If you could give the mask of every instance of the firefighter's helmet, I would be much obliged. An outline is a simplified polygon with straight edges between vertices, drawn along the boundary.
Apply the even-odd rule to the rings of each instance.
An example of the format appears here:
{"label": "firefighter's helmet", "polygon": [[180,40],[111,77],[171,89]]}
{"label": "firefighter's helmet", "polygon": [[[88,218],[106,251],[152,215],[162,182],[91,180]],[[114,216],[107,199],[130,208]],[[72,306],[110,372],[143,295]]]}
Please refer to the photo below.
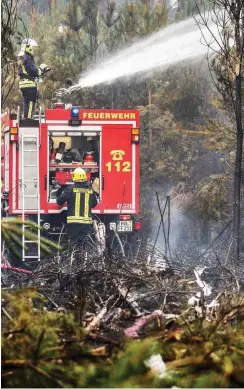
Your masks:
{"label": "firefighter's helmet", "polygon": [[22,40],[22,42],[21,49],[18,55],[18,57],[20,57],[24,55],[24,53],[26,53],[32,56],[33,56],[33,47],[39,46],[38,45],[33,39],[29,38]]}
{"label": "firefighter's helmet", "polygon": [[86,171],[81,168],[76,168],[73,172],[73,173],[72,177],[74,182],[79,181],[83,182],[86,181],[87,181],[87,176]]}

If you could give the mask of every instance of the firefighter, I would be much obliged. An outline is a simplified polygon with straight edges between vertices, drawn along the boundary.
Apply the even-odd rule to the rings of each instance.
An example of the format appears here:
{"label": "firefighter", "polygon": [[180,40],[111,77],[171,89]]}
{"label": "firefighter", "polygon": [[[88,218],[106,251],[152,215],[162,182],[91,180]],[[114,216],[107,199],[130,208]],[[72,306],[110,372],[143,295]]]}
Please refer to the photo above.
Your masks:
{"label": "firefighter", "polygon": [[78,168],[73,171],[72,177],[74,184],[65,188],[64,192],[57,198],[57,204],[62,205],[67,201],[67,226],[71,244],[77,242],[81,247],[84,242],[84,238],[92,232],[92,220],[91,209],[97,205],[97,200],[96,195],[88,181],[86,173],[84,169]]}
{"label": "firefighter", "polygon": [[19,82],[19,89],[21,90],[24,100],[24,118],[32,118],[36,101],[38,97],[37,83],[37,79],[43,77],[44,75],[49,69],[46,64],[41,64],[38,69],[35,63],[33,55],[33,46],[38,46],[36,42],[32,39],[28,39],[23,41],[20,53],[18,55],[18,74],[20,79]]}

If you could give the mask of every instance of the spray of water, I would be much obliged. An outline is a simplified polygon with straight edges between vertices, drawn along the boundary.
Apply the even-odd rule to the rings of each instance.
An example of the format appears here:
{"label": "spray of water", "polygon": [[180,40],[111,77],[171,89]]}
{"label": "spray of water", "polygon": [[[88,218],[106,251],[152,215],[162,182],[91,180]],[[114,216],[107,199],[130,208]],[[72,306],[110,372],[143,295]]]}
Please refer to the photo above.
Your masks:
{"label": "spray of water", "polygon": [[[117,79],[130,76],[158,68],[164,70],[180,62],[202,56],[206,53],[207,49],[201,40],[201,33],[194,20],[191,18],[184,21],[169,26],[165,28],[145,39],[139,41],[135,43],[99,64],[80,78],[79,83],[73,86],[70,91],[103,83],[110,83]],[[203,27],[202,32],[209,42],[211,39],[209,31]],[[217,35],[217,26],[211,25],[211,30]]]}

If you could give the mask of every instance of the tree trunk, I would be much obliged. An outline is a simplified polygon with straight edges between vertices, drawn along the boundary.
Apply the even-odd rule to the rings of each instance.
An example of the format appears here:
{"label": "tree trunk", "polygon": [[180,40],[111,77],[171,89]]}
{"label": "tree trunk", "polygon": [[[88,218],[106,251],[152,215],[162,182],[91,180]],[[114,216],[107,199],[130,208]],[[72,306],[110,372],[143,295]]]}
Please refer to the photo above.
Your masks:
{"label": "tree trunk", "polygon": [[240,72],[236,77],[236,157],[235,164],[234,187],[234,202],[233,207],[234,237],[236,240],[236,261],[239,261],[240,257],[240,243],[241,239],[240,235],[241,205],[241,193],[242,171],[241,172],[242,164],[243,142],[242,114],[241,107],[241,101],[242,93],[241,89],[242,83],[242,76]]}
{"label": "tree trunk", "polygon": [[150,113],[152,101],[152,88],[150,82],[148,84],[148,99],[149,111],[149,115],[148,132],[148,147],[150,151],[152,147],[152,136],[151,119],[151,113]]}

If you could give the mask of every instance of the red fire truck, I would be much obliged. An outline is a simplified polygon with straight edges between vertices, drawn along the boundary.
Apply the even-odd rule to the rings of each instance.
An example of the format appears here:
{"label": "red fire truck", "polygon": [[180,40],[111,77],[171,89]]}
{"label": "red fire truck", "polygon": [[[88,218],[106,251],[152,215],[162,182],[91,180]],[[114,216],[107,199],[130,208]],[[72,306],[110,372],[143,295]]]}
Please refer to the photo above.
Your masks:
{"label": "red fire truck", "polygon": [[[49,238],[59,235],[66,222],[66,203],[63,207],[56,204],[56,197],[65,186],[72,184],[72,171],[78,167],[82,167],[87,173],[89,179],[98,196],[98,205],[92,210],[95,219],[105,224],[108,236],[115,229],[118,234],[131,234],[140,229],[140,224],[138,220],[139,206],[139,149],[140,133],[139,112],[135,110],[116,110],[104,109],[100,110],[84,109],[73,106],[66,110],[63,104],[56,104],[55,108],[45,110],[45,115],[41,116],[36,119],[27,119],[21,120],[19,113],[10,115],[9,120],[3,131],[3,138],[4,148],[3,152],[4,174],[3,180],[2,197],[5,202],[4,211],[8,203],[7,216],[35,220]],[[37,242],[28,242],[23,236],[23,244],[36,243],[38,248],[36,255],[29,255],[27,250],[23,250],[23,260],[30,258],[40,259],[40,231]]]}

